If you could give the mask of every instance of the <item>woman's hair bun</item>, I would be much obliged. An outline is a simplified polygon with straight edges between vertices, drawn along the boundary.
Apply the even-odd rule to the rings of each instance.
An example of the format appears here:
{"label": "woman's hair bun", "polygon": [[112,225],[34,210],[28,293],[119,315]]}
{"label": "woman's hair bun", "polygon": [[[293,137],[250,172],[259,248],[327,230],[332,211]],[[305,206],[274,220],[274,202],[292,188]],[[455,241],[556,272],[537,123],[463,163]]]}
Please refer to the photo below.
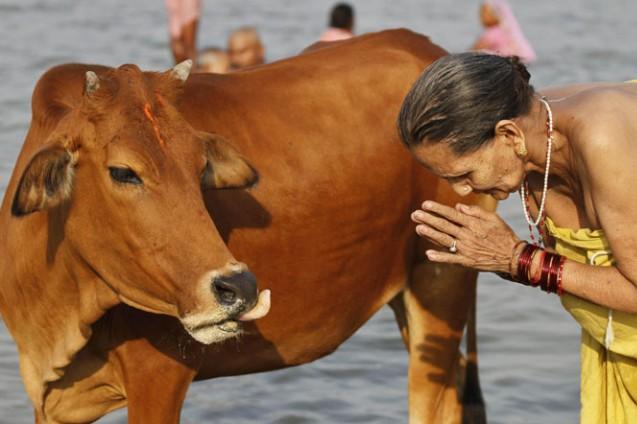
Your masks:
{"label": "woman's hair bun", "polygon": [[510,56],[506,58],[514,69],[523,80],[524,82],[528,84],[531,76],[526,67],[522,62],[518,56]]}

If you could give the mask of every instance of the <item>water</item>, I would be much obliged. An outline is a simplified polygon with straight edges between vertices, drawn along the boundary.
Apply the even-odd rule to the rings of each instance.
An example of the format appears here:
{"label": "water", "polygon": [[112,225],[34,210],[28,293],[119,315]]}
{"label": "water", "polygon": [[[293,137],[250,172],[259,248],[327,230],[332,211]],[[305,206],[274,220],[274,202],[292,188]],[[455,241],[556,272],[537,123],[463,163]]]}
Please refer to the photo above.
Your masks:
{"label": "water", "polygon": [[[184,423],[356,423],[393,423],[406,421],[406,355],[390,311],[384,308],[336,353],[313,364],[275,372],[205,381],[191,385],[182,415]],[[65,62],[84,62],[112,65],[135,63],[146,69],[162,70],[170,66],[165,9],[162,0],[110,0],[106,2],[81,2],[70,0],[0,0],[0,52],[4,61],[0,71],[0,194],[3,194],[30,120],[30,94],[37,79],[48,67]],[[578,327],[560,306],[556,297],[514,285],[487,274],[480,277],[478,305],[478,328],[482,384],[491,423],[568,423],[577,421],[579,380]],[[637,5],[633,0],[563,0],[559,2],[511,0],[512,5],[540,59],[531,68],[535,87],[601,80],[617,81],[637,77],[636,27]],[[323,28],[332,0],[204,1],[204,14],[201,21],[200,46],[224,45],[227,33],[238,25],[251,24],[259,27],[267,50],[268,61],[294,54],[315,40]],[[400,1],[351,0],[357,11],[357,31],[364,32],[402,26],[427,34],[437,43],[451,51],[461,51],[473,42],[480,29],[477,19],[477,0],[404,0]],[[0,423],[20,424],[34,422],[18,371],[16,349],[4,326],[0,326]],[[517,197],[501,203],[499,211],[526,238],[527,234]],[[100,421],[106,423],[126,423],[125,413],[120,411]]]}

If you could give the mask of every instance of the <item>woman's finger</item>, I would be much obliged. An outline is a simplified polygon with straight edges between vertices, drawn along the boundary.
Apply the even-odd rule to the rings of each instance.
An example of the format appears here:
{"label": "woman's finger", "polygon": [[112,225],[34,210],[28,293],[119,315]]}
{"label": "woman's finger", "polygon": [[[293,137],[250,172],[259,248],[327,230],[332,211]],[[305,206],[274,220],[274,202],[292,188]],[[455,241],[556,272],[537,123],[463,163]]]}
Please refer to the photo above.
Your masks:
{"label": "woman's finger", "polygon": [[421,224],[421,225],[416,226],[416,232],[421,236],[426,238],[443,247],[448,248],[452,245],[455,239],[447,234],[443,233],[432,228],[426,225]]}
{"label": "woman's finger", "polygon": [[456,239],[461,230],[459,226],[445,218],[425,211],[417,211],[413,214],[417,217],[417,223],[424,224],[434,229],[452,236]]}
{"label": "woman's finger", "polygon": [[412,212],[411,216],[411,220],[416,224],[423,223],[424,215],[421,215],[424,213],[420,210],[415,210],[417,211]]}
{"label": "woman's finger", "polygon": [[470,266],[470,262],[469,259],[460,254],[440,251],[430,249],[426,251],[426,255],[429,260],[433,262],[441,263],[456,264],[464,266]]}
{"label": "woman's finger", "polygon": [[456,209],[463,214],[477,218],[485,220],[492,218],[493,214],[492,212],[489,212],[476,205],[466,205],[460,203],[456,205]]}
{"label": "woman's finger", "polygon": [[430,200],[426,200],[422,205],[423,210],[433,212],[438,215],[442,216],[455,223],[464,227],[467,223],[467,218],[465,215],[454,208],[444,205]]}

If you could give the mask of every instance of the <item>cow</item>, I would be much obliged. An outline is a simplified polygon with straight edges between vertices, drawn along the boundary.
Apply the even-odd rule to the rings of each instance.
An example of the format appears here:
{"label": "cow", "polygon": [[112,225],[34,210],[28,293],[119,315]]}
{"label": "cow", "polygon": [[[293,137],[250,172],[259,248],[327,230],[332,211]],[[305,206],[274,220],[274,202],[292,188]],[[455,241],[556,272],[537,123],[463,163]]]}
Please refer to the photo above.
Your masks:
{"label": "cow", "polygon": [[[258,179],[255,169],[221,138],[193,129],[171,104],[183,85],[187,69],[183,65],[163,74],[143,75],[136,66],[124,66],[98,77],[94,72],[86,72],[86,83],[58,90],[65,77],[55,70],[43,77],[34,92],[32,123],[3,203],[0,218],[0,303],[3,319],[18,344],[21,370],[28,395],[35,406],[38,419],[44,422],[70,421],[66,416],[57,420],[54,412],[47,421],[43,400],[52,396],[50,384],[59,380],[72,365],[77,353],[91,337],[93,324],[108,309],[121,302],[152,313],[169,315],[178,319],[186,332],[201,343],[213,343],[235,335],[239,330],[238,320],[257,318],[267,311],[269,294],[262,291],[258,306],[255,276],[232,256],[208,215],[200,190],[249,187]],[[84,420],[81,408],[70,415]],[[70,72],[81,67],[71,66],[64,69]]]}
{"label": "cow", "polygon": [[[409,215],[425,198],[451,204],[459,200],[447,183],[422,170],[398,140],[395,121],[403,97],[425,67],[446,52],[426,37],[407,30],[388,30],[308,51],[301,55],[228,75],[142,72],[129,64],[116,69],[94,65],[62,65],[45,72],[34,89],[32,123],[5,197],[1,211],[0,308],[19,349],[22,374],[39,423],[90,422],[117,408],[127,407],[129,423],[177,423],[189,383],[195,380],[272,370],[311,362],[334,351],[384,305],[391,305],[409,355],[409,423],[460,422],[463,411],[462,398],[482,402],[475,375],[465,382],[465,395],[458,394],[459,343],[475,300],[476,272],[425,261],[426,242],[416,237]],[[262,289],[243,301],[234,287],[255,283]],[[55,143],[73,146],[79,154],[56,147],[40,159],[43,150]],[[177,88],[165,82],[168,74],[187,80]],[[473,196],[462,201],[493,206],[482,197]],[[193,307],[205,294],[207,309]],[[83,159],[83,149],[93,149],[95,157]],[[23,181],[35,181],[37,191]],[[101,151],[92,145],[102,139]],[[475,372],[474,361],[465,368]]]}

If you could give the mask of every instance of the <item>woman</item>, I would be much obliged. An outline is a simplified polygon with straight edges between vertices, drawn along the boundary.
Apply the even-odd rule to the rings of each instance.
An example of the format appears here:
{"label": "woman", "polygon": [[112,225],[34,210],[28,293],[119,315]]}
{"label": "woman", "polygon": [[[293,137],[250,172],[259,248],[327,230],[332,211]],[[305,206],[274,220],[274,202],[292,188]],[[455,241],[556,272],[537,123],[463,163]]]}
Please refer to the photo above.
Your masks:
{"label": "woman", "polygon": [[500,200],[519,189],[529,225],[539,231],[546,248],[520,240],[496,214],[460,204],[453,208],[429,201],[412,214],[417,234],[447,249],[426,251],[428,259],[435,262],[458,264],[484,271],[495,271],[512,280],[561,295],[562,304],[582,326],[582,402],[581,421],[585,423],[612,423],[637,422],[637,234],[637,198],[633,186],[637,179],[637,84],[610,84],[581,86],[554,90],[544,99],[529,83],[530,75],[518,59],[479,53],[462,53],[441,58],[427,69],[411,89],[401,108],[398,125],[402,140],[418,160],[433,173],[448,180],[460,196],[474,192],[487,193]]}
{"label": "woman", "polygon": [[515,16],[506,0],[485,0],[480,6],[480,18],[484,31],[473,46],[473,50],[483,50],[488,52],[505,56],[516,55],[525,63],[530,63],[536,60],[536,54],[524,34]]}

